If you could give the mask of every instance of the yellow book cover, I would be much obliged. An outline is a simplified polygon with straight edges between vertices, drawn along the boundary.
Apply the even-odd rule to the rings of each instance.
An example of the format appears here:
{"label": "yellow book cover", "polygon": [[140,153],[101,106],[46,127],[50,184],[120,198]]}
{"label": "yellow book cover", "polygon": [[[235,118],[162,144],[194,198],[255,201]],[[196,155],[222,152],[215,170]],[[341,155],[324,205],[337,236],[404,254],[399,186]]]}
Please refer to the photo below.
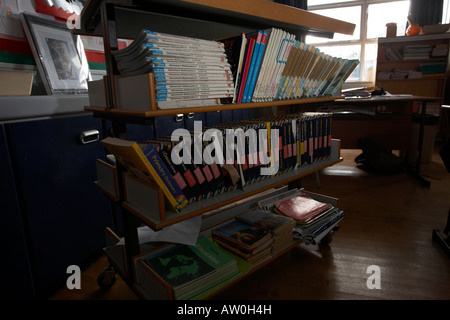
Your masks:
{"label": "yellow book cover", "polygon": [[108,137],[101,141],[103,145],[107,149],[128,169],[135,174],[140,177],[144,176],[153,181],[162,189],[169,203],[176,212],[179,212],[188,202],[186,197],[159,156],[157,152],[150,143],[142,150],[136,142],[115,138]]}

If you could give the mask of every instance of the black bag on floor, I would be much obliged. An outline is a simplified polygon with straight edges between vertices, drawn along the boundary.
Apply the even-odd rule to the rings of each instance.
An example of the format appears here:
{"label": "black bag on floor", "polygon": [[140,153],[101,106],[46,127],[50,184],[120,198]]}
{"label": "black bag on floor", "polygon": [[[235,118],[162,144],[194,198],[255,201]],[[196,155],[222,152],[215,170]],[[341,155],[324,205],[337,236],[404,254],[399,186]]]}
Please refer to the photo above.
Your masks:
{"label": "black bag on floor", "polygon": [[405,167],[405,160],[395,155],[389,150],[381,146],[369,139],[364,138],[358,140],[358,145],[362,150],[363,152],[355,158],[355,162],[362,165],[370,171],[377,173],[384,174],[392,174],[399,173],[403,171]]}

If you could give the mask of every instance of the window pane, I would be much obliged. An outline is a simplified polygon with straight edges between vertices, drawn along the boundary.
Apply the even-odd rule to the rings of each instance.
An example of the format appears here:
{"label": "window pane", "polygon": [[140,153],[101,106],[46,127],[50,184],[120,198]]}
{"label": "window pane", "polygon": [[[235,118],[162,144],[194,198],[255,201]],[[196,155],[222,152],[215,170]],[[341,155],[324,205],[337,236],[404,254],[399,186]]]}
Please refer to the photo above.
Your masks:
{"label": "window pane", "polygon": [[377,55],[377,44],[366,44],[365,47],[365,54],[363,68],[362,77],[361,81],[370,81],[374,82],[375,80],[376,65]]}
{"label": "window pane", "polygon": [[322,5],[325,4],[331,4],[343,2],[356,1],[354,0],[308,0],[308,6]]}
{"label": "window pane", "polygon": [[353,35],[346,35],[335,33],[333,39],[322,38],[318,37],[308,36],[306,38],[306,43],[320,43],[336,41],[356,40],[360,38],[360,32],[361,10],[361,6],[350,6],[352,7],[335,8],[331,9],[313,10],[311,12],[321,15],[340,20],[355,24],[356,25],[355,30]]}
{"label": "window pane", "polygon": [[[339,46],[318,46],[319,50],[334,57],[349,59],[356,59],[360,60],[361,54],[361,45],[341,45]],[[347,81],[351,80],[355,81],[356,80],[360,80],[360,74],[361,64],[359,64],[348,78]]]}
{"label": "window pane", "polygon": [[443,7],[443,13],[442,20],[442,24],[446,24],[450,23],[450,0],[444,0]]}
{"label": "window pane", "polygon": [[397,36],[401,36],[405,35],[408,14],[410,1],[397,1],[399,2],[394,2],[375,4],[369,4],[368,9],[367,38],[371,38],[386,37],[386,24],[393,22],[397,23]]}

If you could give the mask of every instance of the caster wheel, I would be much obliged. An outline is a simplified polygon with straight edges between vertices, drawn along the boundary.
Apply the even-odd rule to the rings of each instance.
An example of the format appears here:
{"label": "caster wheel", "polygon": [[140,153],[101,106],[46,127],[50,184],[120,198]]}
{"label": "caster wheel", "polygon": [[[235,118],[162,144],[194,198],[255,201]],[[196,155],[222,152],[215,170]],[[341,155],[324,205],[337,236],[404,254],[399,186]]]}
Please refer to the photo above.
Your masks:
{"label": "caster wheel", "polygon": [[108,268],[106,268],[98,277],[97,282],[99,286],[103,288],[110,287],[114,285],[116,281],[115,271],[114,268],[110,267]]}

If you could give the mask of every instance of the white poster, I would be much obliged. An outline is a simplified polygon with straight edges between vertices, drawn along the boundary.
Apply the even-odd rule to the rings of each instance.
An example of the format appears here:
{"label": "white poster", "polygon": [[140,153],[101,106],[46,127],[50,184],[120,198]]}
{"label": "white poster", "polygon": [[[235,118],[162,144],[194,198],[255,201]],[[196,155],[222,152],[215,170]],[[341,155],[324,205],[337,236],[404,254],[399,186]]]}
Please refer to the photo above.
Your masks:
{"label": "white poster", "polygon": [[4,38],[8,38],[12,37],[15,38],[26,38],[23,32],[21,23],[20,18],[18,15],[19,11],[17,0],[0,0],[0,37]]}

